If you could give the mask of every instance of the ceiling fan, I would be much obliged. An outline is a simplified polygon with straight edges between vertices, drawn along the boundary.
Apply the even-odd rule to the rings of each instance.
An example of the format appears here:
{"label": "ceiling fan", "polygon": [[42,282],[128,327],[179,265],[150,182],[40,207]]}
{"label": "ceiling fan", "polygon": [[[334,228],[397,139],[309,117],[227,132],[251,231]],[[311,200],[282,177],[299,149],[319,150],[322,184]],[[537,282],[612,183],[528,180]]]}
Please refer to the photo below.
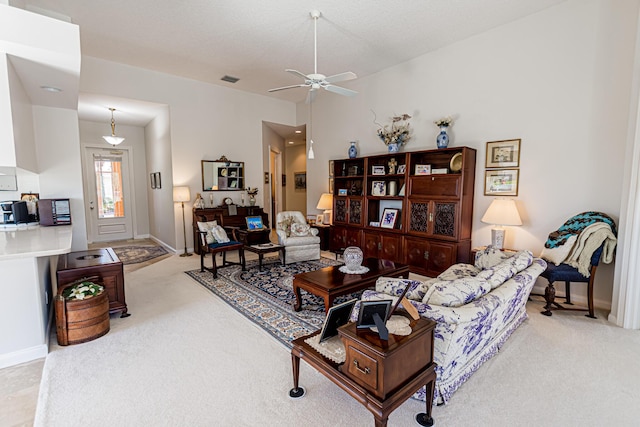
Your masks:
{"label": "ceiling fan", "polygon": [[328,91],[342,95],[355,96],[358,92],[338,86],[333,85],[333,83],[355,79],[358,77],[354,72],[346,72],[330,76],[326,76],[317,72],[317,19],[321,16],[321,12],[317,10],[311,10],[310,15],[314,21],[314,73],[306,75],[296,70],[286,68],[286,72],[293,74],[304,79],[304,83],[271,89],[267,92],[272,92],[289,89],[303,87],[309,87],[310,89],[305,103],[313,102],[315,98],[318,89],[323,88]]}

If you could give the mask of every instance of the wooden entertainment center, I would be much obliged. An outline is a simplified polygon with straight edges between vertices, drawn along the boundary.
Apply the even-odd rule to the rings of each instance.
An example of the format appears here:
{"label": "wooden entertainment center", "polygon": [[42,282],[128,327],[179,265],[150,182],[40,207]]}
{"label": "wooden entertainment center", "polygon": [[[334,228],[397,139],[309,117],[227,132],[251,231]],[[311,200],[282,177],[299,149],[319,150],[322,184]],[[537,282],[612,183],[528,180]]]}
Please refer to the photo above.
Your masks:
{"label": "wooden entertainment center", "polygon": [[[334,161],[334,188],[333,225],[331,230],[330,249],[337,252],[349,246],[357,246],[363,249],[364,257],[382,258],[407,264],[414,273],[435,277],[451,265],[460,262],[469,262],[471,238],[475,176],[476,150],[468,147],[452,147],[452,148],[401,153],[394,153]],[[382,217],[386,208],[392,219],[385,224]]]}

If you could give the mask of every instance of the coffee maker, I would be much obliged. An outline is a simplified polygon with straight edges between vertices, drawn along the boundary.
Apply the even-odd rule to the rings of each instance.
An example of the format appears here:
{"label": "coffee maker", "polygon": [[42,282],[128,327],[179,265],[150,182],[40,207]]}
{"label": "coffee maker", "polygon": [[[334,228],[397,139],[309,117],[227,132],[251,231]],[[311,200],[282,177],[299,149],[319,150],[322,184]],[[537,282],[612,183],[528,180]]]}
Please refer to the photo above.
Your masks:
{"label": "coffee maker", "polygon": [[0,208],[2,209],[3,221],[6,224],[12,224],[29,223],[29,216],[26,201],[4,201],[0,203]]}

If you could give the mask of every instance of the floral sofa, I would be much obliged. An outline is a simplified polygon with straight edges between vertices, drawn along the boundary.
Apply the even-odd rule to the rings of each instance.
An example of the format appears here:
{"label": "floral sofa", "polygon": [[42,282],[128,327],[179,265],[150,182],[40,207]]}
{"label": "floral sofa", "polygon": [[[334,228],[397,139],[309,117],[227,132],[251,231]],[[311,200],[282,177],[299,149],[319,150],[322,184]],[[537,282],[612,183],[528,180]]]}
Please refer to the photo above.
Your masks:
{"label": "floral sofa", "polygon": [[[489,247],[476,253],[475,265],[457,264],[452,266],[436,278],[424,281],[390,278],[379,278],[376,284],[376,290],[364,290],[362,300],[391,299],[395,301],[409,282],[410,286],[407,297],[422,317],[434,320],[436,324],[434,335],[434,355],[437,377],[433,403],[445,405],[454,392],[486,361],[496,354],[510,335],[527,317],[525,306],[536,279],[547,268],[544,260],[533,257],[530,251],[505,252]],[[424,387],[413,396],[418,399],[426,400]],[[356,321],[359,306],[355,305],[351,320]]]}

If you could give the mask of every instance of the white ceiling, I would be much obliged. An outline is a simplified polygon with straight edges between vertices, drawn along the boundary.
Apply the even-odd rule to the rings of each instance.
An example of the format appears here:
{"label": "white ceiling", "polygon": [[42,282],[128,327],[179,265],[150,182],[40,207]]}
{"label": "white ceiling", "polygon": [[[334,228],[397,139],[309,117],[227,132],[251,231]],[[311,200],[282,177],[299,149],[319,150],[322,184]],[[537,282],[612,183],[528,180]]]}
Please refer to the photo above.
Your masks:
{"label": "white ceiling", "polygon": [[[564,0],[308,0],[191,0],[187,1],[163,0],[116,0],[88,2],[84,0],[13,0],[9,4],[59,18],[69,17],[69,21],[79,25],[82,54],[296,102],[304,101],[307,92],[305,88],[269,93],[267,89],[301,83],[296,77],[284,71],[288,67],[308,74],[313,72],[313,21],[308,13],[313,9],[321,10],[322,16],[318,21],[318,72],[328,76],[350,70],[362,77],[560,3]],[[134,103],[120,106],[123,100],[108,99],[101,95],[81,94],[78,108],[81,119],[101,121],[111,117],[107,107],[126,108],[126,114],[116,112],[116,123],[143,125],[153,117],[153,106]],[[220,81],[225,74],[241,79],[235,84]],[[341,96],[324,91],[318,96]],[[339,83],[347,88],[350,82]]]}

